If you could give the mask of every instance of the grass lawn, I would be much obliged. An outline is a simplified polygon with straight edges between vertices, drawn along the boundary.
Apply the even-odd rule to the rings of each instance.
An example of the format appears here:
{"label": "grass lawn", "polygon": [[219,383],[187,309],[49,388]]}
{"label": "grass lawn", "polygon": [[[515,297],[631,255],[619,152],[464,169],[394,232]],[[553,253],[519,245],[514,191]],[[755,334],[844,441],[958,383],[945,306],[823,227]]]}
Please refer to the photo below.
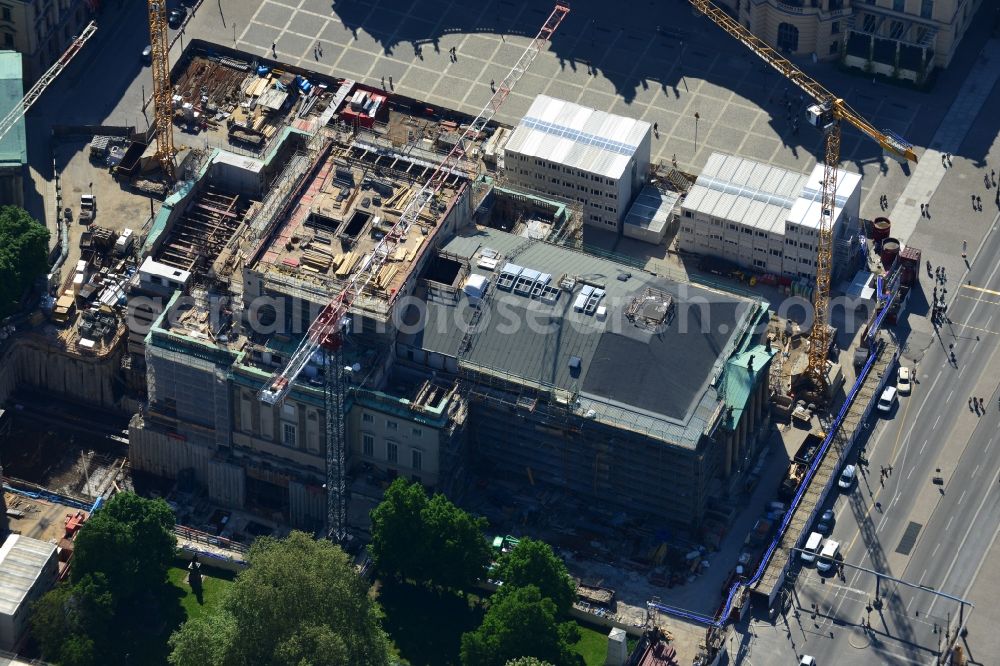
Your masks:
{"label": "grass lawn", "polygon": [[377,584],[377,597],[385,613],[384,627],[398,650],[400,657],[412,666],[460,666],[459,656],[461,635],[478,627],[481,622],[483,613],[478,597],[470,596],[468,601],[460,595],[434,592],[419,586],[391,581]]}
{"label": "grass lawn", "polygon": [[[152,666],[166,665],[169,652],[167,641],[170,635],[188,619],[205,613],[219,602],[223,590],[231,584],[234,575],[228,572],[206,568],[202,568],[203,592],[199,600],[185,581],[187,562],[177,560],[169,570],[167,584],[156,590],[150,591],[149,595],[134,602],[128,616],[122,619],[118,626],[123,640],[117,645],[122,654],[106,655],[106,663],[140,663]],[[142,655],[141,661],[136,662],[136,655]]]}
{"label": "grass lawn", "polygon": [[580,635],[580,639],[573,647],[574,651],[582,656],[587,666],[603,666],[607,655],[607,649],[608,639],[606,634],[584,625],[578,623]]}
{"label": "grass lawn", "polygon": [[182,567],[172,567],[168,572],[168,577],[172,585],[183,592],[180,602],[185,614],[185,619],[191,619],[207,613],[218,604],[223,591],[231,585],[234,575],[230,572],[202,567],[202,587],[203,591],[200,599],[195,595],[186,581],[187,569]]}
{"label": "grass lawn", "polygon": [[[607,655],[608,634],[611,629],[601,628],[594,628],[585,624],[578,623],[580,634],[580,639],[573,647],[574,651],[582,656],[587,666],[603,666]],[[631,636],[627,636],[627,649],[630,654],[639,640]]]}

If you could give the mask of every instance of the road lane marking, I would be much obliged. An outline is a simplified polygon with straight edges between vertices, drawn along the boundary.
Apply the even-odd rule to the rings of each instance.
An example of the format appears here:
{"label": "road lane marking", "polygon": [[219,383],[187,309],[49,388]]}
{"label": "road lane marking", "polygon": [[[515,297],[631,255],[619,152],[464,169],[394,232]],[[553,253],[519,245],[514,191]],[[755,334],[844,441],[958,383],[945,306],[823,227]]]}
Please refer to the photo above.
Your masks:
{"label": "road lane marking", "polygon": [[[953,322],[952,326],[956,326],[963,329],[967,329],[979,332],[994,335],[998,335],[997,331],[984,328],[981,328],[957,322]],[[986,323],[989,325],[989,322]]]}
{"label": "road lane marking", "polygon": [[964,499],[965,496],[967,492],[967,490],[963,490],[963,491],[958,501],[959,506],[960,505]]}
{"label": "road lane marking", "polygon": [[[952,389],[949,393],[947,400],[950,403],[954,393],[954,389]],[[963,365],[963,367],[961,371],[960,372],[960,377],[962,371],[963,373],[966,366],[967,365]]]}
{"label": "road lane marking", "polygon": [[920,449],[919,453],[922,454],[928,442],[928,440],[925,440],[922,445]]}
{"label": "road lane marking", "polygon": [[965,285],[961,285],[963,289],[968,289],[988,294],[1000,296],[1000,291],[996,291],[972,285],[966,284]]}
{"label": "road lane marking", "polygon": [[911,467],[909,470],[907,475],[906,478],[909,479],[911,478],[913,471],[914,468]]}
{"label": "road lane marking", "polygon": [[995,439],[991,438],[984,450],[984,453],[988,452],[992,446],[994,440]]}
{"label": "road lane marking", "polygon": [[970,479],[974,478],[978,472],[981,466],[981,464],[977,464],[974,469],[971,475],[970,474]]}
{"label": "road lane marking", "polygon": [[[942,588],[946,585],[958,559],[961,551],[973,527],[977,525],[979,516],[987,500],[991,495],[992,484],[990,487],[985,488],[982,499],[967,528],[961,540],[956,546],[953,552],[955,553],[947,570],[944,576],[937,587]],[[967,595],[995,541],[1000,531],[1000,523],[995,530],[989,546],[983,550],[983,554],[970,581],[962,595]],[[931,613],[937,599],[936,595],[927,611],[927,615]],[[922,584],[922,580],[917,584]]]}
{"label": "road lane marking", "polygon": [[938,414],[932,427],[932,430],[936,429],[939,423],[941,418],[941,414]]}
{"label": "road lane marking", "polygon": [[948,521],[945,527],[945,531],[946,531],[951,528],[950,527],[954,519],[954,516],[951,516]]}
{"label": "road lane marking", "polygon": [[[899,459],[899,444],[901,440],[902,428],[900,428],[889,459],[890,464],[904,469],[909,447],[904,448],[901,462]],[[881,494],[883,488],[879,487],[876,491],[861,520],[868,519],[874,507],[874,503]],[[861,533],[859,520],[858,529],[848,544],[844,549],[844,557],[848,556]],[[932,383],[924,395],[924,403],[926,403],[926,397],[932,395],[938,381],[943,374],[940,368]],[[871,437],[878,437],[870,449],[868,455],[870,459],[881,442],[880,434],[872,433]],[[908,442],[917,423],[917,418],[910,425],[904,438]],[[910,406],[915,401],[907,399],[902,419],[904,423]],[[876,533],[880,530],[887,518],[887,514],[883,514],[882,522],[876,526]],[[852,584],[860,575],[860,571],[856,571],[852,579]],[[896,495],[902,494],[897,486]],[[910,475],[914,468],[910,467]]]}
{"label": "road lane marking", "polygon": [[936,556],[937,551],[938,551],[940,546],[940,542],[937,544],[936,544],[931,554],[932,557]]}

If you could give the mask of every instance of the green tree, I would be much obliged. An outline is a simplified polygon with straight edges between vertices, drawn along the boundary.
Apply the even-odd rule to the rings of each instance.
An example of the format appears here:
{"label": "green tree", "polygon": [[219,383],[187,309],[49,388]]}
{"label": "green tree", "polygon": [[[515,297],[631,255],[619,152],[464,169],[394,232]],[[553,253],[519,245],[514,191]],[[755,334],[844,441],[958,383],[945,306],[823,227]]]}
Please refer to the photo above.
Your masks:
{"label": "green tree", "polygon": [[576,596],[575,584],[562,560],[555,554],[547,543],[525,537],[511,550],[498,559],[494,573],[494,577],[504,582],[498,593],[504,593],[508,590],[534,584],[543,596],[552,600],[561,614],[568,613]]}
{"label": "green tree", "polygon": [[573,652],[571,647],[579,638],[579,632],[574,622],[557,622],[558,613],[555,603],[550,599],[544,598],[536,587],[528,585],[493,599],[480,627],[476,631],[463,634],[461,644],[461,659],[463,666],[503,666],[507,661],[520,657],[533,657],[560,666],[582,666],[582,658]]}
{"label": "green tree", "polygon": [[424,568],[429,558],[425,557],[428,536],[423,529],[421,516],[428,502],[424,489],[418,484],[409,484],[405,479],[397,478],[387,489],[381,502],[371,513],[372,529],[372,541],[369,548],[374,567],[379,574],[385,576],[397,576],[423,581],[425,576]]}
{"label": "green tree", "polygon": [[429,563],[428,581],[443,587],[463,590],[475,584],[483,575],[491,557],[490,548],[485,536],[486,518],[472,516],[452,503],[442,494],[435,494],[421,513],[422,526],[431,542],[428,546],[432,556]]}
{"label": "green tree", "polygon": [[28,286],[36,279],[47,271],[49,233],[45,226],[36,221],[23,209],[12,206],[2,206],[0,210],[0,318],[16,311],[18,301]]}
{"label": "green tree", "polygon": [[109,590],[107,581],[102,574],[96,573],[84,577],[75,584],[61,583],[35,603],[30,620],[33,634],[46,658],[57,661],[65,666],[84,666],[96,663],[97,649],[111,639],[112,624],[115,615],[113,598]]}
{"label": "green tree", "polygon": [[85,522],[76,539],[71,577],[74,583],[91,573],[103,573],[116,603],[131,603],[145,594],[159,589],[165,584],[167,571],[175,556],[176,540],[173,533],[175,519],[172,511],[163,499],[145,499],[133,493],[118,493]]}
{"label": "green tree", "polygon": [[396,479],[388,488],[381,503],[372,512],[372,540],[370,551],[376,571],[383,576],[390,576],[457,589],[464,589],[472,585],[483,573],[489,561],[490,553],[484,534],[486,519],[473,517],[453,504],[441,493],[429,498],[421,485],[408,483],[405,479]]}
{"label": "green tree", "polygon": [[534,657],[522,657],[510,660],[504,666],[554,666],[548,662],[543,661]]}
{"label": "green tree", "polygon": [[170,639],[170,663],[176,666],[203,666],[210,663],[225,666],[241,666],[261,663],[296,666],[381,666],[389,664],[389,643],[380,625],[380,610],[368,595],[368,586],[355,572],[351,562],[341,549],[325,541],[315,541],[306,533],[294,532],[285,539],[261,538],[256,540],[248,555],[249,567],[238,576],[222,601],[209,617],[183,625]]}

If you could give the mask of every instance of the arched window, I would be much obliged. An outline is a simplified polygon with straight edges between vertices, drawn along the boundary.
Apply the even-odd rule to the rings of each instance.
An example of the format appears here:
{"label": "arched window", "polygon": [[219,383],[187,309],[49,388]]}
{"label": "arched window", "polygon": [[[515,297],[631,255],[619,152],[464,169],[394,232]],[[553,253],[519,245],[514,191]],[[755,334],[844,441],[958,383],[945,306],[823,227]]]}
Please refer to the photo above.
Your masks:
{"label": "arched window", "polygon": [[791,24],[785,23],[780,23],[778,29],[778,34],[777,43],[780,50],[795,53],[798,49],[799,31],[797,27]]}

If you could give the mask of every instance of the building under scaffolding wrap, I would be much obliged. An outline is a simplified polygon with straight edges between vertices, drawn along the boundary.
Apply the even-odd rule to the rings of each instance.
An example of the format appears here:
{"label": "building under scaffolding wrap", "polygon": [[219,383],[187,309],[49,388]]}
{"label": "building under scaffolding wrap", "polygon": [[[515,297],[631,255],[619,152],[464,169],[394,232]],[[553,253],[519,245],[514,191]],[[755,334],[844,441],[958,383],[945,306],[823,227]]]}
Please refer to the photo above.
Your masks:
{"label": "building under scaffolding wrap", "polygon": [[470,403],[470,435],[474,458],[487,462],[493,474],[550,485],[635,513],[650,513],[679,528],[698,527],[712,496],[722,498],[738,488],[753,464],[768,415],[767,375],[773,352],[758,343],[760,322],[767,319],[767,304],[692,284],[680,284],[572,250],[480,228],[445,244],[438,262],[430,267],[437,281],[456,281],[458,289],[425,289],[426,299],[406,312],[396,352],[401,360],[459,376]]}
{"label": "building under scaffolding wrap", "polygon": [[[129,425],[132,469],[198,485],[210,501],[320,534],[327,534],[328,441],[346,441],[347,525],[363,528],[388,479],[399,475],[459,499],[474,468],[527,484],[545,485],[683,530],[700,526],[713,499],[730,500],[743,492],[767,427],[770,350],[759,344],[768,304],[698,284],[680,283],[571,249],[580,243],[584,203],[534,191],[479,170],[465,158],[452,168],[386,257],[370,261],[412,203],[442,157],[435,149],[454,122],[389,114],[389,126],[349,130],[329,124],[346,81],[320,117],[278,130],[258,159],[212,151],[163,204],[141,246],[147,261],[128,296],[138,324],[129,336],[132,355],[144,361],[148,403]],[[352,275],[375,264],[363,290],[352,300],[342,341],[342,364],[333,370],[322,353],[304,355],[286,396],[273,404],[260,399],[261,388],[296,355],[301,338],[321,309],[351,285]],[[330,371],[345,379],[344,432],[331,439],[324,391]],[[674,200],[655,196],[637,225],[655,237],[668,224]]]}

